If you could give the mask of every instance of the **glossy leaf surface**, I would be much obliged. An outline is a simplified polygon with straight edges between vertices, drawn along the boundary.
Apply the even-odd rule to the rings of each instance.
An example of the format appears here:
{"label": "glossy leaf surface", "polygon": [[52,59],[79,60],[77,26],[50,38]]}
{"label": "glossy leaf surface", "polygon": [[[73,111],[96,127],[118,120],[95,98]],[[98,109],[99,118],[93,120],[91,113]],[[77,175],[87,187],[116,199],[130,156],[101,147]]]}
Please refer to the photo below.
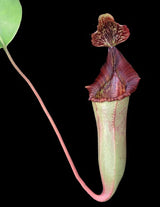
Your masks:
{"label": "glossy leaf surface", "polygon": [[20,25],[21,20],[22,16],[22,8],[20,3],[19,0],[0,0],[0,37],[1,39],[0,44],[0,48],[2,48],[3,47],[2,42],[7,46],[12,40],[17,32]]}

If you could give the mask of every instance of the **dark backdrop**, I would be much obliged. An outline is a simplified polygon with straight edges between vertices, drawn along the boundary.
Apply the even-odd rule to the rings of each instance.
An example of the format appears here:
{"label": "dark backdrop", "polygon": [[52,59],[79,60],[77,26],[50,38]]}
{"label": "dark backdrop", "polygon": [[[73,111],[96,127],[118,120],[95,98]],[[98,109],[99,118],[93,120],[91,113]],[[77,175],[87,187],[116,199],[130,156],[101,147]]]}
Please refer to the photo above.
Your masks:
{"label": "dark backdrop", "polygon": [[47,206],[81,205],[96,206],[129,206],[143,200],[150,192],[144,193],[148,185],[153,182],[147,174],[149,169],[154,167],[150,158],[152,142],[150,142],[150,110],[151,104],[146,95],[151,93],[154,71],[150,70],[149,63],[150,51],[150,35],[148,32],[153,18],[148,13],[153,11],[150,5],[143,6],[129,1],[125,5],[121,0],[119,3],[106,1],[89,2],[66,1],[62,2],[42,1],[21,1],[23,8],[23,17],[21,26],[16,36],[8,48],[17,64],[32,82],[40,94],[58,127],[81,176],[84,180],[97,194],[102,190],[97,161],[97,139],[95,122],[91,104],[88,100],[88,93],[85,86],[93,82],[106,58],[107,54],[107,48],[96,48],[91,45],[90,36],[96,30],[98,15],[108,12],[112,14],[116,21],[129,27],[131,35],[127,41],[117,47],[136,70],[141,78],[137,91],[131,97],[128,111],[127,134],[127,162],[125,174],[115,195],[106,203],[98,203],[90,198],[75,179],[57,138],[39,104],[28,86],[16,72],[1,49],[0,53],[1,73],[1,124],[2,172],[3,192],[6,203],[10,202],[22,206],[29,204]]}

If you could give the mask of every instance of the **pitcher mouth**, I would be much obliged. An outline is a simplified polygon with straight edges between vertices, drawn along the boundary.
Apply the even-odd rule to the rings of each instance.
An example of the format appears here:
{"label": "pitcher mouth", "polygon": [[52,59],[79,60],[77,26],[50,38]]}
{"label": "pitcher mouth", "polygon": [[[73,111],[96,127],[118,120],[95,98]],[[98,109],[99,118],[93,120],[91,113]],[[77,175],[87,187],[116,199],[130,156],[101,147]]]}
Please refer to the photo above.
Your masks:
{"label": "pitcher mouth", "polygon": [[136,72],[133,68],[124,57],[119,50],[115,47],[109,48],[108,49],[108,55],[105,64],[102,66],[100,74],[99,74],[94,83],[85,87],[88,89],[89,93],[89,100],[96,102],[112,101],[119,100],[131,95],[136,89],[140,80],[140,78]]}

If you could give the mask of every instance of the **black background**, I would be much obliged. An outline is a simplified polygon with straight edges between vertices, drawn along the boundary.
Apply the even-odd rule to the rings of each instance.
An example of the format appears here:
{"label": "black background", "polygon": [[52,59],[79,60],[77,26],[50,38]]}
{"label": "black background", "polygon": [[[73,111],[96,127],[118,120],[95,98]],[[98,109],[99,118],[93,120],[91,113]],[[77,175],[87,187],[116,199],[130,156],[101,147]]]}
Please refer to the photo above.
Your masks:
{"label": "black background", "polygon": [[151,149],[149,121],[151,103],[147,98],[147,94],[151,92],[151,86],[153,82],[154,72],[150,70],[149,63],[150,51],[148,47],[150,40],[149,27],[151,20],[148,9],[152,10],[151,5],[142,6],[137,3],[110,2],[94,1],[83,2],[71,1],[58,2],[46,1],[21,1],[23,12],[23,19],[19,30],[13,41],[9,44],[8,48],[16,63],[32,82],[38,91],[57,125],[61,133],[69,151],[81,176],[90,188],[98,194],[102,190],[97,161],[97,139],[95,122],[91,104],[88,100],[88,93],[85,87],[93,82],[106,58],[107,54],[107,48],[96,48],[91,45],[90,36],[96,30],[98,15],[108,12],[112,14],[116,21],[129,27],[131,34],[129,39],[117,47],[132,65],[141,78],[137,91],[131,96],[128,112],[127,131],[127,163],[124,176],[115,195],[106,203],[99,203],[90,198],[75,179],[57,138],[35,97],[26,83],[16,72],[9,62],[4,52],[0,50],[1,76],[1,155],[2,187],[3,193],[6,204],[10,202],[22,206],[29,204],[47,206],[62,206],[67,204],[97,206],[129,206],[145,199],[150,193],[148,187],[152,182],[148,170],[155,167],[150,157]]}

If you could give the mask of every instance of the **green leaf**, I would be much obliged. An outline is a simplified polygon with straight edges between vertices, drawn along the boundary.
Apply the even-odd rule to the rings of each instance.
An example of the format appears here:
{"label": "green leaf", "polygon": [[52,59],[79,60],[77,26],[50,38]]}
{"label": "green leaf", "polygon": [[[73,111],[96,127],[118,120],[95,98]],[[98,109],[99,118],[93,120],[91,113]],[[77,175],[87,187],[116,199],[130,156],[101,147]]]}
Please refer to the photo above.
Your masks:
{"label": "green leaf", "polygon": [[4,43],[6,47],[11,41],[14,37],[17,32],[20,25],[21,20],[22,16],[22,8],[20,3],[19,0],[0,0],[0,48],[4,47],[3,45]]}

